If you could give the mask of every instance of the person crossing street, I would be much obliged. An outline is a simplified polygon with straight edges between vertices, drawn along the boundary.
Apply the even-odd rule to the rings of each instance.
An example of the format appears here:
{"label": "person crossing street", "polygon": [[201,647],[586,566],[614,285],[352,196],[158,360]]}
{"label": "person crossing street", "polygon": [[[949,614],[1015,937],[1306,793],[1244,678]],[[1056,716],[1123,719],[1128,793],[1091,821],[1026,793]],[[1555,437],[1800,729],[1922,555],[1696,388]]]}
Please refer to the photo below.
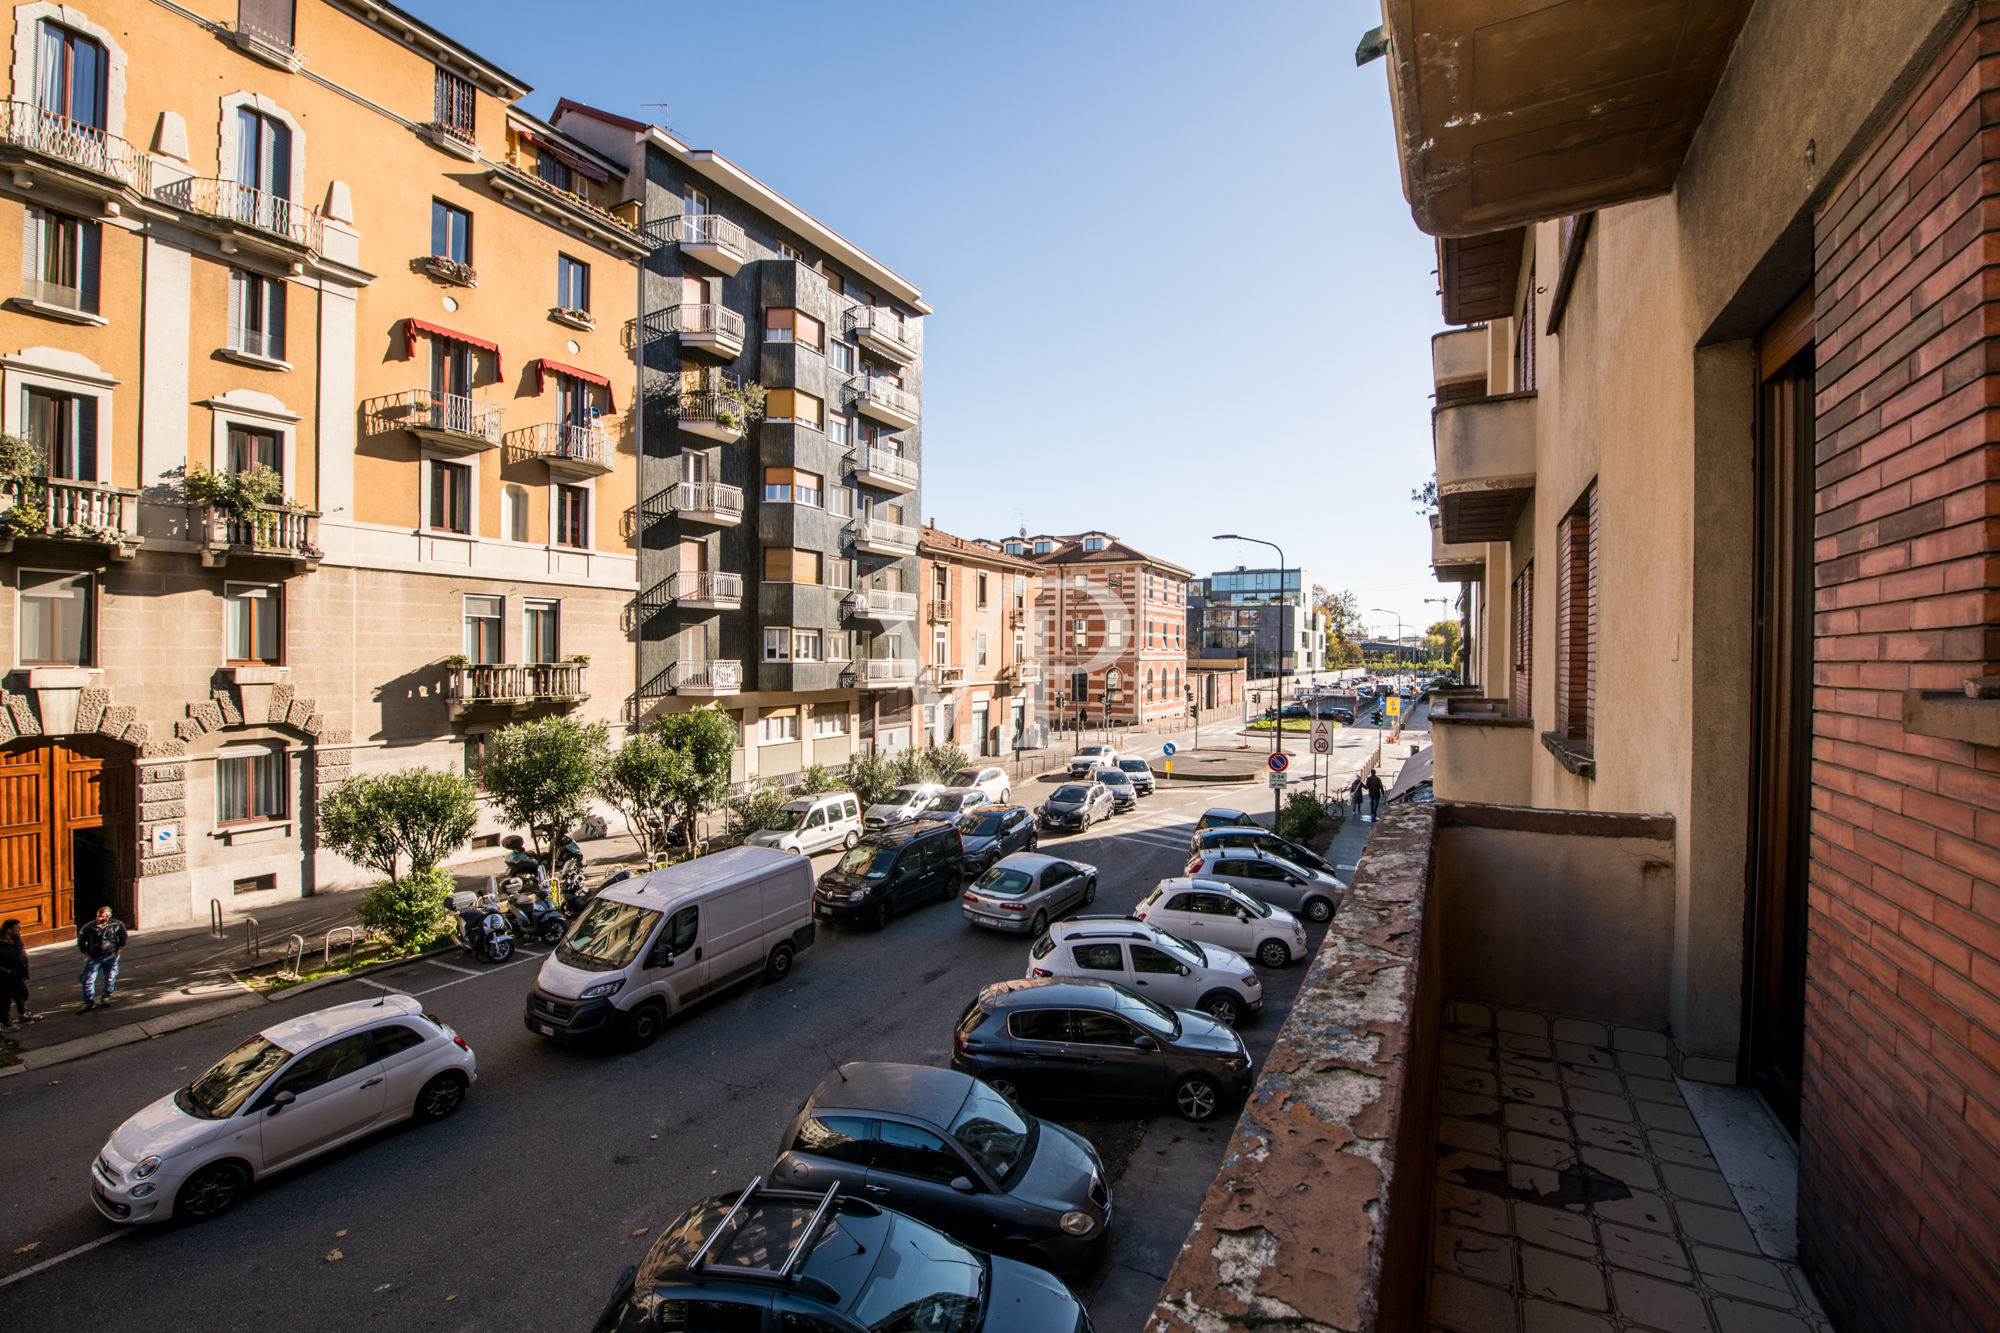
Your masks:
{"label": "person crossing street", "polygon": [[1369,798],[1371,820],[1378,818],[1380,805],[1385,789],[1378,773],[1372,770],[1368,776],[1365,789]]}
{"label": "person crossing street", "polygon": [[78,929],[77,946],[86,961],[79,979],[85,1000],[81,1012],[88,1012],[110,1002],[115,992],[122,952],[127,940],[127,928],[113,914],[110,906],[99,906],[93,920]]}

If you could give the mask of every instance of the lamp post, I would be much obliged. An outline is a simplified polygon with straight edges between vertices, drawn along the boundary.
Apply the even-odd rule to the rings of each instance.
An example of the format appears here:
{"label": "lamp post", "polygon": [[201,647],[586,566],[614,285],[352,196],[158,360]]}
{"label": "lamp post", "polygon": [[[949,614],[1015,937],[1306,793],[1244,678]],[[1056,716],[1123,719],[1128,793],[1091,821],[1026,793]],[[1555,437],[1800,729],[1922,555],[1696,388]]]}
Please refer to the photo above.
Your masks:
{"label": "lamp post", "polygon": [[[1213,540],[1239,540],[1268,546],[1277,552],[1279,561],[1280,632],[1277,659],[1277,693],[1274,710],[1272,750],[1274,754],[1282,751],[1283,725],[1283,704],[1285,677],[1283,621],[1285,558],[1282,549],[1277,543],[1235,534],[1218,534]],[[1280,788],[1274,787],[1274,831],[1281,811]]]}
{"label": "lamp post", "polygon": [[1402,624],[1399,613],[1385,608],[1370,608],[1371,612],[1391,615],[1395,619],[1397,627],[1396,632],[1396,648],[1399,664],[1402,664],[1403,649]]}

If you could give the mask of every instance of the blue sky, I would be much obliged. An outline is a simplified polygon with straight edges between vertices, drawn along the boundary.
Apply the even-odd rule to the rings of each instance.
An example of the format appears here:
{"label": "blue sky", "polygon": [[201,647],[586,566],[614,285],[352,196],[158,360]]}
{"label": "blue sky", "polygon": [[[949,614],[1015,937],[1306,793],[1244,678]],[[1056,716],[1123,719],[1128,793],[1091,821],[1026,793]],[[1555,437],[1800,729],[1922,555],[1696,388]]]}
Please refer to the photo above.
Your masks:
{"label": "blue sky", "polygon": [[1445,611],[1423,600],[1456,592],[1430,577],[1427,529],[1406,496],[1431,475],[1429,337],[1441,327],[1431,243],[1415,229],[1400,191],[1382,64],[1355,69],[1351,53],[1361,33],[1381,20],[1374,0],[1263,0],[1225,5],[1133,0],[889,0],[833,6],[821,0],[571,0],[557,26],[548,5],[520,0],[402,0],[411,10],[535,86],[527,108],[546,115],[562,95],[652,120],[661,101],[679,138],[729,157],[921,286],[936,310],[926,329],[923,516],[963,536],[1101,528],[1196,571],[1275,562],[1268,549],[1209,538],[1232,530],[1276,540],[1316,581],[1425,624]]}

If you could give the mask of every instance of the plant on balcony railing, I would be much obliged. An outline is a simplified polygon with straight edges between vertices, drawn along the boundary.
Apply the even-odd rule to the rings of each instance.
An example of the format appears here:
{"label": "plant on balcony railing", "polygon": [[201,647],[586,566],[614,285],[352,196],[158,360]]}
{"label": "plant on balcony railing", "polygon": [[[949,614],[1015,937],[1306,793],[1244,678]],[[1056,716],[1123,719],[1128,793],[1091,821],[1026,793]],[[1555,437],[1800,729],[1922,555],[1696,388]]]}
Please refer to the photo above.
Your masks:
{"label": "plant on balcony railing", "polygon": [[471,265],[457,261],[445,256],[432,255],[422,258],[419,262],[423,271],[435,279],[464,287],[474,287],[478,286],[476,271]]}
{"label": "plant on balcony railing", "polygon": [[188,502],[208,507],[223,518],[219,535],[230,545],[248,546],[260,550],[286,550],[314,560],[323,554],[309,538],[308,513],[284,494],[283,476],[262,464],[241,472],[217,473],[197,465],[190,465],[181,487]]}
{"label": "plant on balcony railing", "polygon": [[676,389],[678,415],[685,419],[712,420],[727,429],[742,430],[765,415],[767,391],[759,382],[716,371],[692,372],[680,372]]}

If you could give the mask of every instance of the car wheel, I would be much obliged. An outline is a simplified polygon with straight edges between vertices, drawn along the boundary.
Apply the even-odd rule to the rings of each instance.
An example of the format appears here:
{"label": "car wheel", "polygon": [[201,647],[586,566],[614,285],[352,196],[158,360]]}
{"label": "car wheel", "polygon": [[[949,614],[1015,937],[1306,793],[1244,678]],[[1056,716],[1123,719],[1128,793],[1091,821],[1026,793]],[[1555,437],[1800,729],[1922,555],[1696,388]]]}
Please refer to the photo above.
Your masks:
{"label": "car wheel", "polygon": [[1094,903],[1097,886],[1095,876],[1087,877],[1082,898],[1082,905],[1087,907]]}
{"label": "car wheel", "polygon": [[859,840],[859,834],[853,831],[849,831],[845,837],[843,845],[845,849],[851,849],[855,847]]}
{"label": "car wheel", "polygon": [[773,948],[768,958],[764,972],[765,980],[775,983],[783,981],[791,971],[794,959],[794,952],[790,944],[779,944]]}
{"label": "car wheel", "polygon": [[1220,1098],[1216,1085],[1205,1076],[1193,1075],[1178,1081],[1173,1091],[1174,1104],[1178,1112],[1187,1120],[1199,1123],[1212,1119],[1219,1108]]}
{"label": "car wheel", "polygon": [[1197,1007],[1216,1021],[1233,1028],[1240,1022],[1243,1012],[1242,1002],[1235,994],[1225,991],[1214,991],[1203,997]]}
{"label": "car wheel", "polygon": [[1276,939],[1265,940],[1257,947],[1257,960],[1267,967],[1280,968],[1288,965],[1291,960],[1290,949],[1284,942]]}
{"label": "car wheel", "polygon": [[233,1163],[221,1162],[201,1168],[184,1182],[176,1197],[175,1216],[190,1222],[205,1222],[226,1213],[239,1201],[249,1184],[248,1175],[242,1167]]}
{"label": "car wheel", "polygon": [[486,953],[489,962],[496,963],[505,962],[511,955],[514,948],[513,940],[509,939],[493,939],[487,944]]}
{"label": "car wheel", "polygon": [[1303,913],[1307,920],[1316,923],[1324,923],[1330,920],[1334,913],[1334,904],[1324,897],[1313,897],[1304,904]]}
{"label": "car wheel", "polygon": [[1032,938],[1038,939],[1047,931],[1048,919],[1046,911],[1038,911],[1030,924],[1030,934]]}
{"label": "car wheel", "polygon": [[436,1074],[421,1087],[416,1100],[412,1118],[421,1123],[431,1123],[444,1119],[458,1110],[464,1099],[467,1088],[467,1080],[463,1074],[453,1069]]}
{"label": "car wheel", "polygon": [[984,1080],[987,1086],[1009,1101],[1018,1104],[1020,1099],[1018,1086],[1010,1079],[1003,1077],[989,1077]]}
{"label": "car wheel", "polygon": [[878,901],[869,916],[868,923],[871,930],[879,932],[885,928],[888,923],[890,915],[889,906],[886,899]]}
{"label": "car wheel", "polygon": [[640,1050],[650,1045],[660,1034],[664,1026],[664,1013],[658,1004],[646,1003],[627,1013],[622,1025],[622,1037],[625,1045],[631,1050]]}

